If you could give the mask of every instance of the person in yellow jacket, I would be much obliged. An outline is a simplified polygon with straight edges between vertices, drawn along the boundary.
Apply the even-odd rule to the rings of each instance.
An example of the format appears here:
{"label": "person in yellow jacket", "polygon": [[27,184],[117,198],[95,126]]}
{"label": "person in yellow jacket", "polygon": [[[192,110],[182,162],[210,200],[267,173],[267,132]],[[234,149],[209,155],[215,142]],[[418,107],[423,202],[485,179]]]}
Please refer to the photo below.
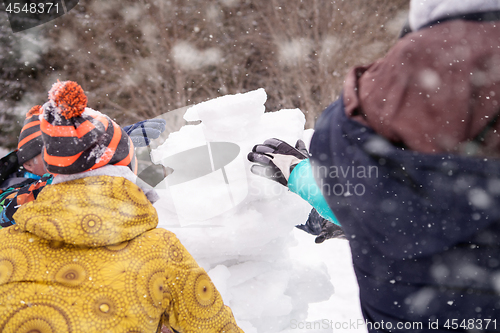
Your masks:
{"label": "person in yellow jacket", "polygon": [[132,142],[122,129],[108,117],[87,107],[87,99],[80,86],[70,81],[55,83],[49,93],[49,102],[44,105],[40,125],[44,144],[43,157],[47,170],[55,175],[52,185],[45,186],[35,201],[23,205],[14,216],[17,225],[0,230],[0,332],[28,333],[99,332],[159,332],[163,325],[177,332],[243,332],[237,325],[230,309],[224,305],[222,298],[207,274],[190,255],[173,233],[156,227],[158,222],[157,213],[151,202],[156,193],[138,187],[135,173],[136,161]]}

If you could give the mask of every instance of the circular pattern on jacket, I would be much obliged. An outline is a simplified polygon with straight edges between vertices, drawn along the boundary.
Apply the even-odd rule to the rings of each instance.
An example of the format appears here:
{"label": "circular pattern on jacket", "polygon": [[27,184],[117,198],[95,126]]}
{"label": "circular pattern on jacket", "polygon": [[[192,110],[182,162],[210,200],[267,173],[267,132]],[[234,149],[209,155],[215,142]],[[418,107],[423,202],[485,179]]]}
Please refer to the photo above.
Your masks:
{"label": "circular pattern on jacket", "polygon": [[216,290],[206,272],[201,268],[188,276],[183,283],[183,292],[184,296],[182,300],[191,320],[193,326],[203,325],[208,319],[212,320],[218,316],[220,316],[224,310],[224,305],[222,299]]}
{"label": "circular pattern on jacket", "polygon": [[[2,275],[1,280],[6,283],[12,280],[22,280],[32,271],[32,264],[36,263],[33,253],[34,249],[27,247],[22,248],[16,244],[9,244],[8,246],[0,247],[0,264]],[[24,237],[18,240],[27,241]]]}
{"label": "circular pattern on jacket", "polygon": [[93,295],[92,298],[88,299],[85,305],[85,313],[82,315],[86,316],[87,322],[92,323],[92,326],[95,326],[97,331],[109,330],[118,325],[120,325],[121,321],[126,310],[126,306],[123,306],[127,303],[123,296],[113,289],[104,287],[105,288],[100,288],[98,293]]}
{"label": "circular pattern on jacket", "polygon": [[165,270],[161,269],[149,275],[147,283],[148,287],[148,295],[152,302],[153,306],[161,310],[164,294],[167,290],[165,286],[166,278]]}
{"label": "circular pattern on jacket", "polygon": [[204,307],[208,307],[213,305],[216,299],[215,287],[206,273],[200,273],[196,278],[193,289],[194,289],[194,294],[199,306]]}
{"label": "circular pattern on jacket", "polygon": [[17,332],[36,333],[57,333],[57,331],[56,331],[51,323],[43,319],[31,319],[26,322],[19,327]]}
{"label": "circular pattern on jacket", "polygon": [[71,287],[75,287],[80,285],[86,281],[87,281],[88,273],[86,269],[82,265],[78,264],[70,263],[72,264],[66,264],[59,268],[55,275],[55,281],[60,283]]}
{"label": "circular pattern on jacket", "polygon": [[183,252],[179,247],[174,244],[172,245],[170,245],[168,254],[170,259],[175,262],[177,263],[181,263],[184,259]]}
{"label": "circular pattern on jacket", "polygon": [[84,231],[89,234],[94,234],[96,233],[101,229],[102,225],[102,221],[100,217],[96,215],[92,214],[88,214],[83,217],[81,221],[81,226]]}
{"label": "circular pattern on jacket", "polygon": [[[73,323],[74,317],[63,309],[64,305],[62,304],[56,305],[43,302],[32,302],[29,306],[20,304],[20,307],[9,309],[13,312],[5,318],[1,318],[6,320],[1,328],[0,326],[0,331],[7,331],[19,333],[39,332],[42,333],[67,333],[75,331],[75,328]],[[26,303],[30,303],[28,299]]]}
{"label": "circular pattern on jacket", "polygon": [[135,296],[135,300],[131,301],[135,304],[140,304],[141,308],[146,315],[152,318],[159,318],[165,307],[163,303],[164,296],[164,292],[167,292],[165,285],[166,281],[165,260],[162,256],[154,256],[137,261],[130,264],[127,277],[127,290],[131,291]]}
{"label": "circular pattern on jacket", "polygon": [[115,314],[116,310],[116,304],[115,304],[108,298],[102,298],[98,300],[97,300],[94,305],[94,313],[99,316],[112,316]]}

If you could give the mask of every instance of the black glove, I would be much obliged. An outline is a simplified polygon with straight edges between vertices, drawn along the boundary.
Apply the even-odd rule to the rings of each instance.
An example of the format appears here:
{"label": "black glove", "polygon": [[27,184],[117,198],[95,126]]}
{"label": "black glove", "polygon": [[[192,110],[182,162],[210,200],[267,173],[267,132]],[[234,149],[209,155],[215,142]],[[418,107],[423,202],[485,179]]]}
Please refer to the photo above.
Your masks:
{"label": "black glove", "polygon": [[252,165],[251,172],[257,175],[265,177],[278,182],[283,185],[287,186],[289,176],[293,169],[301,160],[309,158],[309,154],[303,141],[299,139],[294,147],[283,141],[275,138],[266,140],[263,144],[254,146],[252,150],[248,155],[248,160],[259,164]]}
{"label": "black glove", "polygon": [[317,236],[314,243],[321,243],[327,239],[336,238],[342,239],[346,239],[345,235],[341,227],[325,219],[313,208],[310,213],[308,219],[305,224],[301,225],[297,225],[296,227],[308,233]]}
{"label": "black glove", "polygon": [[124,131],[128,134],[131,139],[136,147],[144,147],[149,145],[152,140],[158,138],[163,131],[165,131],[166,125],[166,121],[163,119],[150,119],[146,120],[140,121],[134,124],[123,127]]}
{"label": "black glove", "polygon": [[328,239],[337,238],[342,239],[346,239],[345,233],[343,231],[341,227],[325,219],[322,223],[321,233],[320,233],[317,238],[316,236],[315,243],[321,243],[326,240]]}

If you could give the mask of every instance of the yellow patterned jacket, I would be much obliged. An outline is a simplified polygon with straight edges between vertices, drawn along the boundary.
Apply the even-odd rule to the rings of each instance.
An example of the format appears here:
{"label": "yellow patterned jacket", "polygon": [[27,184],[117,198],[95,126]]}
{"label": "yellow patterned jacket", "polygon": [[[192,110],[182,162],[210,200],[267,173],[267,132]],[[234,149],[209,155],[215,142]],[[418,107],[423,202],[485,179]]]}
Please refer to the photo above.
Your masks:
{"label": "yellow patterned jacket", "polygon": [[107,176],[94,176],[46,186],[35,201],[22,206],[14,216],[17,225],[0,230],[0,332],[6,333],[123,332],[158,332],[163,324],[180,332],[242,332],[237,326],[230,309],[224,305],[220,295],[204,270],[200,268],[172,232],[156,228],[158,220],[156,211],[139,187],[124,178]]}

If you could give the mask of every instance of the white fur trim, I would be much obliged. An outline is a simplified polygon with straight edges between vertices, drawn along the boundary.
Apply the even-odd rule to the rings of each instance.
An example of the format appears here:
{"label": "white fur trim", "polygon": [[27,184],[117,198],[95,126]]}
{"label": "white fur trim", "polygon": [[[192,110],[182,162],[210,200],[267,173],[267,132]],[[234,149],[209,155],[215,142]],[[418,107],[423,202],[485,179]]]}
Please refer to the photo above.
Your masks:
{"label": "white fur trim", "polygon": [[411,29],[415,31],[429,23],[439,19],[445,18],[449,16],[456,16],[462,14],[500,10],[500,0],[411,0],[409,15],[409,21]]}

